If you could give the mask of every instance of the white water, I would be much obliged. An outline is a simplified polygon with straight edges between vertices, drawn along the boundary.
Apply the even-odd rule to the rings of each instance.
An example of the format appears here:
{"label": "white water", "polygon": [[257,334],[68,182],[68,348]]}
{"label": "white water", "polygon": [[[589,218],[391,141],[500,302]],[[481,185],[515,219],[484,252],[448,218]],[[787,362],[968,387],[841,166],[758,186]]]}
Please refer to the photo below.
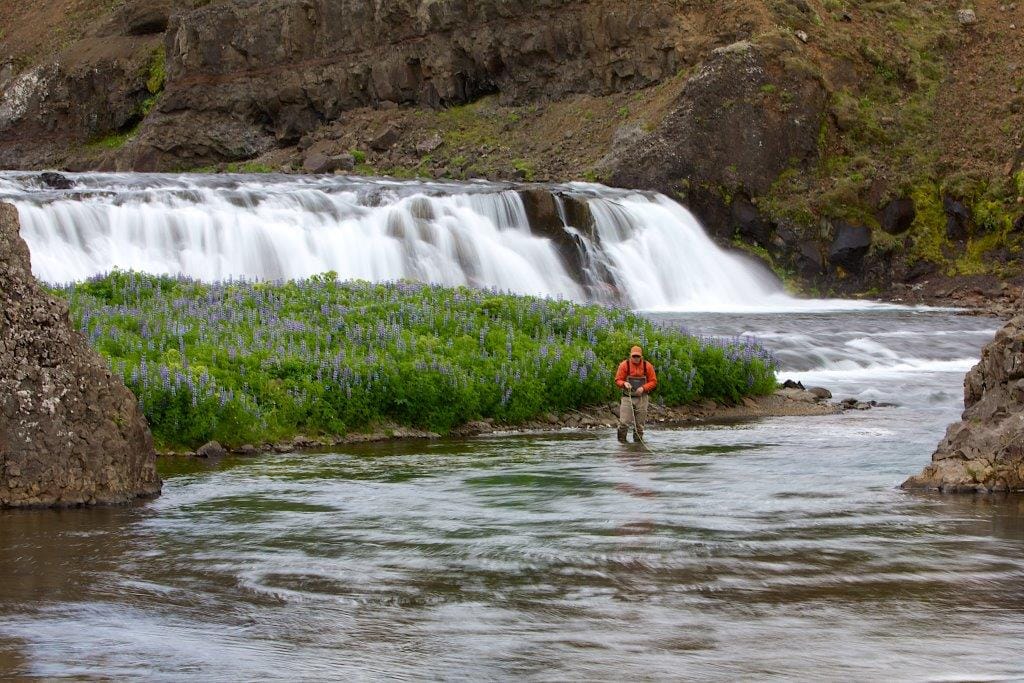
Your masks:
{"label": "white water", "polygon": [[99,174],[69,175],[76,187],[63,191],[43,187],[35,174],[0,173],[0,197],[17,205],[37,277],[53,283],[76,281],[117,269],[184,275],[208,281],[233,279],[292,279],[334,270],[340,278],[379,281],[409,279],[451,285],[466,285],[582,301],[597,300],[647,310],[780,310],[864,307],[846,302],[799,301],[784,294],[777,280],[762,266],[716,247],[690,212],[662,195],[622,191],[584,183],[551,188],[561,204],[568,196],[586,202],[594,219],[593,229],[569,225],[563,208],[564,231],[577,237],[584,268],[575,274],[553,240],[532,230],[520,194],[511,186],[480,183],[426,183],[332,177]]}

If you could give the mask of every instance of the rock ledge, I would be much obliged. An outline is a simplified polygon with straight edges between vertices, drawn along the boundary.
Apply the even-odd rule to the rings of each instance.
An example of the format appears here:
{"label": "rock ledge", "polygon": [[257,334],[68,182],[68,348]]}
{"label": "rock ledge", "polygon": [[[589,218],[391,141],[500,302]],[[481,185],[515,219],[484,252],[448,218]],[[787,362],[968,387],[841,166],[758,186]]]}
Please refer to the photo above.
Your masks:
{"label": "rock ledge", "polygon": [[121,503],[160,493],[161,483],[156,471],[152,436],[133,394],[109,371],[102,359],[71,326],[66,303],[45,293],[31,274],[29,250],[19,234],[18,214],[12,205],[0,204],[0,443],[0,508]]}
{"label": "rock ledge", "polygon": [[983,350],[981,360],[965,377],[965,408],[961,421],[950,426],[928,465],[922,473],[907,480],[902,486],[907,489],[929,489],[947,492],[1024,492],[1024,313],[1019,313],[997,333],[994,340]]}

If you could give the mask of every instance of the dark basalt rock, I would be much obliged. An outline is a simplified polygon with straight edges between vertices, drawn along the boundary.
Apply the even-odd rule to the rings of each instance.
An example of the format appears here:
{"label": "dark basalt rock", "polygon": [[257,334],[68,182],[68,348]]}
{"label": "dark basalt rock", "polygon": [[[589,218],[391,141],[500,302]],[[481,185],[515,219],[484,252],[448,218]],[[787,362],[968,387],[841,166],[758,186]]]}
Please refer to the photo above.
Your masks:
{"label": "dark basalt rock", "polygon": [[1018,314],[997,333],[994,340],[983,350],[980,362],[967,374],[964,384],[964,410],[961,421],[950,426],[932,457],[932,462],[919,474],[905,481],[902,488],[939,490],[946,492],[1024,492],[1024,313],[1018,305]]}
{"label": "dark basalt rock", "polygon": [[810,279],[822,274],[825,272],[825,262],[822,245],[813,240],[800,240],[797,245],[797,255],[795,259],[798,271],[801,276]]}
{"label": "dark basalt rock", "polygon": [[59,173],[53,172],[44,172],[39,175],[39,180],[41,184],[49,188],[62,190],[71,189],[74,185],[67,177]]}
{"label": "dark basalt rock", "polygon": [[832,265],[841,267],[848,272],[855,273],[860,272],[864,258],[867,254],[872,242],[870,229],[866,227],[853,225],[844,221],[838,221],[834,223],[835,237],[831,245],[829,253],[829,260]]}
{"label": "dark basalt rock", "polygon": [[746,241],[751,242],[767,247],[770,242],[773,230],[771,223],[763,218],[757,208],[747,197],[739,196],[734,199],[731,206],[731,220],[734,233]]}
{"label": "dark basalt rock", "polygon": [[974,224],[972,212],[967,206],[960,201],[946,196],[943,200],[943,205],[947,218],[947,235],[950,240],[961,242],[966,240],[974,231]]}
{"label": "dark basalt rock", "polygon": [[[269,139],[268,145],[293,144],[318,124],[339,120],[346,111],[364,107],[386,109],[409,105],[437,108],[466,103],[496,93],[504,104],[517,104],[581,93],[604,95],[653,85],[676,73],[682,61],[676,39],[685,19],[666,2],[632,4],[606,0],[548,0],[532,3],[510,3],[503,0],[477,0],[473,2],[423,2],[419,0],[321,0],[314,2],[263,0],[256,2],[220,2],[191,7],[181,2],[167,25],[167,86],[156,106],[162,118],[146,119],[135,155],[156,160],[159,169],[248,158],[231,152],[248,148],[248,144],[208,146],[199,135],[192,146],[187,132],[204,132],[203,119],[235,119],[242,124],[224,132],[244,135],[248,126],[261,130]],[[371,137],[370,147],[381,153],[392,149],[401,136],[386,129]],[[167,131],[180,140],[171,148],[161,144]],[[162,130],[146,135],[151,126]]]}
{"label": "dark basalt rock", "polygon": [[531,232],[551,240],[558,248],[559,253],[575,279],[580,282],[585,279],[584,268],[585,258],[583,244],[579,239],[567,232],[558,211],[554,195],[546,190],[538,188],[519,191],[529,221]]}
{"label": "dark basalt rock", "polygon": [[155,455],[151,434],[134,396],[110,370],[81,334],[71,328],[66,302],[45,293],[31,274],[28,248],[20,236],[16,209],[0,203],[0,430],[0,507],[59,506],[123,502],[158,494],[162,486],[155,468]]}
{"label": "dark basalt rock", "polygon": [[902,234],[909,230],[916,218],[916,209],[912,199],[903,198],[894,200],[888,203],[879,215],[879,221],[882,229],[888,233],[894,235]]}
{"label": "dark basalt rock", "polygon": [[[593,244],[599,240],[594,228],[594,220],[587,203],[574,196],[562,193],[556,195],[545,189],[535,188],[519,191],[532,233],[551,240],[556,246],[563,261],[575,280],[590,289],[590,294],[595,298],[610,302],[618,302],[618,294],[615,290],[614,279],[602,264],[593,261],[581,235]],[[557,202],[561,203],[562,214],[559,213]]]}

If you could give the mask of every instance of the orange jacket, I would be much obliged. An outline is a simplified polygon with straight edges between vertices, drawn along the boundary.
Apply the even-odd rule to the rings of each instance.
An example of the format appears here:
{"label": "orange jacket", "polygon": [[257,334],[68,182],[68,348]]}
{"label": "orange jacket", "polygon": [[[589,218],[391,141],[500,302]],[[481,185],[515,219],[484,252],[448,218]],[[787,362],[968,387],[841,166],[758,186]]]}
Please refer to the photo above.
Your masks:
{"label": "orange jacket", "polygon": [[652,364],[644,359],[637,363],[633,363],[629,358],[620,364],[616,373],[615,382],[618,387],[625,389],[628,384],[626,380],[627,376],[644,376],[647,381],[643,386],[644,394],[652,391],[657,385],[657,379],[655,371]]}

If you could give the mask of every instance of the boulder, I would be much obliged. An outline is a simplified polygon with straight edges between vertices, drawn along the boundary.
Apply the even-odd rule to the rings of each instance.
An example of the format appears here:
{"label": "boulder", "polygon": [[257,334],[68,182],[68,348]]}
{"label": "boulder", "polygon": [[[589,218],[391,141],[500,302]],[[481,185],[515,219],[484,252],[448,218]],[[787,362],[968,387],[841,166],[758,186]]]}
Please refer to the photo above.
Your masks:
{"label": "boulder", "polygon": [[891,201],[884,207],[879,216],[879,221],[882,229],[886,232],[893,235],[900,235],[909,230],[916,218],[916,209],[912,199],[904,198]]}
{"label": "boulder", "polygon": [[152,437],[135,397],[87,344],[85,337],[71,327],[66,302],[46,293],[31,274],[29,249],[20,236],[16,209],[0,203],[0,301],[3,313],[0,319],[0,507],[63,506],[125,502],[158,494],[162,486],[155,467],[155,454]]}
{"label": "boulder", "polygon": [[824,400],[831,399],[833,396],[831,392],[827,389],[822,387],[811,387],[806,390],[815,395],[819,399]]}
{"label": "boulder", "polygon": [[196,451],[196,456],[204,458],[220,458],[226,455],[227,453],[226,449],[218,442],[214,440],[206,443]]}
{"label": "boulder", "polygon": [[393,127],[389,127],[372,139],[370,145],[372,150],[380,152],[386,151],[396,144],[400,137],[399,131]]}
{"label": "boulder", "polygon": [[932,457],[932,462],[919,474],[908,479],[902,486],[908,489],[931,489],[946,492],[1024,492],[1024,311],[1018,311],[1017,315],[997,333],[994,340],[983,350],[980,362],[967,374],[964,384],[964,410],[961,421],[951,425]]}
{"label": "boulder", "polygon": [[441,135],[435,132],[431,135],[419,141],[416,145],[416,151],[421,155],[429,154],[441,146],[443,142]]}
{"label": "boulder", "polygon": [[53,189],[65,190],[73,187],[72,181],[62,174],[54,172],[42,172],[39,177],[39,182],[44,186]]}
{"label": "boulder", "polygon": [[838,266],[851,273],[860,273],[863,261],[869,250],[872,242],[870,228],[855,225],[842,221],[837,221],[833,224],[835,231],[835,237],[831,245],[829,253],[829,261],[834,266]]}
{"label": "boulder", "polygon": [[327,174],[339,171],[353,171],[355,164],[354,158],[351,154],[329,155],[318,152],[310,152],[303,161],[303,170],[312,174]]}
{"label": "boulder", "polygon": [[297,144],[303,137],[316,129],[321,122],[316,112],[301,104],[288,103],[275,108],[274,135],[279,144],[284,145]]}

